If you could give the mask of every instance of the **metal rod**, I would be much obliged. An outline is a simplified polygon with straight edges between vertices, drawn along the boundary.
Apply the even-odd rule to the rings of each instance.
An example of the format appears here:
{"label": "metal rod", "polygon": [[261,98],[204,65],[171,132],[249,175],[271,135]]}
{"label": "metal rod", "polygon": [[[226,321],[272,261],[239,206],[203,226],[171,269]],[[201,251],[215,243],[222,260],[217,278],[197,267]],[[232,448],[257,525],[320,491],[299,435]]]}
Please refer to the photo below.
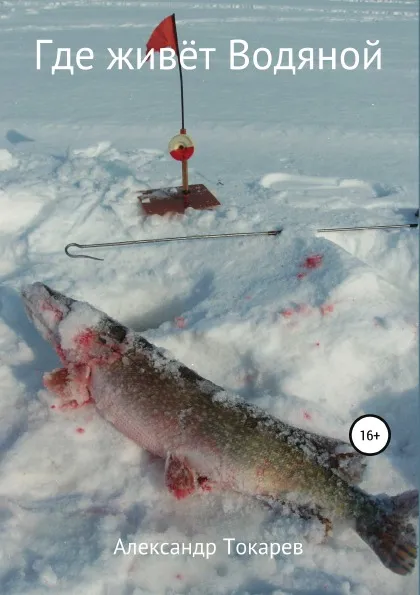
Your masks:
{"label": "metal rod", "polygon": [[183,129],[185,128],[184,105],[184,98],[183,77],[182,68],[180,60],[180,55],[178,38],[176,22],[175,18],[175,14],[176,13],[172,14],[172,19],[174,31],[175,40],[176,44],[176,50],[178,61],[179,76],[180,80],[181,100],[181,128]]}
{"label": "metal rod", "polygon": [[[65,251],[66,255],[72,258],[86,258],[101,261],[105,259],[83,254],[74,254],[70,253],[69,249],[74,247],[80,249],[88,249],[106,247],[113,247],[167,242],[178,241],[186,241],[200,239],[208,239],[257,236],[277,236],[282,232],[282,228],[277,230],[250,232],[238,232],[223,234],[209,234],[186,236],[163,238],[115,242],[92,244],[85,244],[71,243],[65,246]],[[396,229],[407,228],[417,228],[419,223],[408,223],[406,224],[380,225],[349,227],[325,228],[317,229],[317,233],[342,232],[352,231]]]}
{"label": "metal rod", "polygon": [[316,233],[340,232],[368,230],[373,230],[377,229],[381,230],[385,229],[406,228],[417,228],[419,223],[409,223],[407,224],[380,225],[350,227],[332,228],[318,229]]}
{"label": "metal rod", "polygon": [[101,261],[105,260],[103,258],[99,258],[84,254],[70,254],[69,249],[74,247],[80,249],[90,249],[94,248],[124,246],[143,244],[159,243],[163,242],[180,241],[184,241],[200,239],[207,239],[239,237],[262,236],[262,235],[271,236],[277,236],[282,232],[282,228],[277,230],[249,232],[238,232],[223,234],[210,234],[186,236],[164,238],[126,241],[92,244],[85,244],[71,243],[65,246],[64,250],[67,256],[74,258],[86,258]]}

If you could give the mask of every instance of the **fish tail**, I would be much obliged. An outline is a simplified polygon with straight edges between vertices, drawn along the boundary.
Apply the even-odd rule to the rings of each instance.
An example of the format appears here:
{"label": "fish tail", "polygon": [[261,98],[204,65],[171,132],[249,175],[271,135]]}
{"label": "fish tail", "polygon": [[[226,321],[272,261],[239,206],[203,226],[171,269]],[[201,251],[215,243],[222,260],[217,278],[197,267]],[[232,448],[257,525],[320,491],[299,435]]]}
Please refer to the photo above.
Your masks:
{"label": "fish tail", "polygon": [[390,506],[391,504],[393,514],[406,518],[410,517],[413,518],[419,518],[419,497],[418,490],[410,490],[396,496],[390,497],[389,500]]}
{"label": "fish tail", "polygon": [[376,519],[373,522],[363,517],[357,520],[356,525],[356,530],[358,534],[372,549],[386,567],[395,573],[401,575],[406,575],[412,572],[415,566],[417,555],[416,533],[413,526],[407,522],[407,512],[413,512],[404,509],[405,502],[401,502],[401,510],[395,504],[399,503],[398,498],[394,498],[389,500],[394,503],[393,509],[393,513],[387,513],[380,509]]}

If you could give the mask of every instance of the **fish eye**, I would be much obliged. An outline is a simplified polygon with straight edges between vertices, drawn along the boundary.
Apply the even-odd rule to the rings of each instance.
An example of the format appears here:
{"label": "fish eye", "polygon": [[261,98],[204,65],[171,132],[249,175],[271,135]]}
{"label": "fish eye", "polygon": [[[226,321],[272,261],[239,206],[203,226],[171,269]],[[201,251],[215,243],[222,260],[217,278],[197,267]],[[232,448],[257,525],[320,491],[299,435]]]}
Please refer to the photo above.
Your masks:
{"label": "fish eye", "polygon": [[[126,337],[127,333],[127,329],[123,326],[117,322],[110,319],[104,321],[101,331],[106,337],[118,343],[122,343]],[[102,343],[107,343],[106,338]]]}

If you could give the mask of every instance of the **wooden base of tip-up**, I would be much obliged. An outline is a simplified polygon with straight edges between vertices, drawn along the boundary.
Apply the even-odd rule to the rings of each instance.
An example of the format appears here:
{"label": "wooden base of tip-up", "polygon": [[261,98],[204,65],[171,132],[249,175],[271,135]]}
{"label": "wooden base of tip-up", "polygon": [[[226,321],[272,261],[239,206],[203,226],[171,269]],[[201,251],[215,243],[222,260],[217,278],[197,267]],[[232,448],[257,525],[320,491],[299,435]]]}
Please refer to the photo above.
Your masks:
{"label": "wooden base of tip-up", "polygon": [[138,195],[143,211],[147,215],[163,215],[172,213],[183,214],[187,208],[192,208],[198,210],[204,210],[213,209],[221,204],[204,184],[193,184],[188,186],[188,192],[185,193],[184,186],[156,189],[152,189],[140,191]]}

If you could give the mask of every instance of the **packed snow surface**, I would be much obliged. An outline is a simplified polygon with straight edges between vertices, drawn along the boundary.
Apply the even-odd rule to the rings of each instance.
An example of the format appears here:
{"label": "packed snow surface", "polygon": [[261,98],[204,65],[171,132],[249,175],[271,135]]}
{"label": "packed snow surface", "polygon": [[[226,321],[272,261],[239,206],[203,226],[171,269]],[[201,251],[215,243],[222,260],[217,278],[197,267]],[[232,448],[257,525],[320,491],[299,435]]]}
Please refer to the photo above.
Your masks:
{"label": "packed snow surface", "polygon": [[[349,527],[338,527],[328,542],[320,545],[318,528],[295,518],[273,514],[259,503],[233,494],[204,493],[177,502],[164,488],[164,463],[149,456],[100,418],[91,405],[75,410],[57,410],[54,397],[43,388],[41,376],[59,365],[58,357],[26,317],[18,290],[25,284],[40,281],[72,297],[86,301],[135,330],[208,379],[290,423],[346,441],[351,423],[366,412],[382,416],[391,425],[392,439],[385,453],[371,457],[362,487],[372,493],[395,494],[418,486],[418,229],[317,234],[319,228],[411,223],[418,203],[417,3],[411,0],[303,0],[249,3],[174,1],[30,0],[0,2],[0,367],[2,397],[0,403],[0,592],[4,595],[76,594],[93,595],[233,594],[238,595],[416,595],[419,571],[406,578],[391,574]],[[175,10],[180,40],[196,41],[196,48],[215,47],[208,71],[201,60],[196,70],[184,71],[187,129],[197,146],[190,164],[190,182],[206,184],[222,202],[215,211],[188,211],[180,218],[143,217],[135,191],[180,185],[180,166],[166,153],[167,142],[180,130],[178,72],[106,68],[112,59],[106,48],[143,48],[156,23]],[[293,48],[296,66],[299,48],[356,48],[362,54],[367,40],[380,40],[383,69],[305,69],[279,72],[229,69],[229,40],[244,39],[252,50],[270,48],[276,65],[279,47]],[[105,261],[68,259],[64,245],[190,235],[268,230],[283,227],[281,236],[196,241],[85,251]],[[115,550],[120,538],[123,544],[136,543],[216,543],[217,551],[209,559],[188,555],[127,555]],[[226,537],[248,543],[303,543],[302,555],[228,555]],[[50,73],[58,48],[93,48],[93,69]],[[36,40],[54,40],[42,47],[41,70],[36,70]]]}

